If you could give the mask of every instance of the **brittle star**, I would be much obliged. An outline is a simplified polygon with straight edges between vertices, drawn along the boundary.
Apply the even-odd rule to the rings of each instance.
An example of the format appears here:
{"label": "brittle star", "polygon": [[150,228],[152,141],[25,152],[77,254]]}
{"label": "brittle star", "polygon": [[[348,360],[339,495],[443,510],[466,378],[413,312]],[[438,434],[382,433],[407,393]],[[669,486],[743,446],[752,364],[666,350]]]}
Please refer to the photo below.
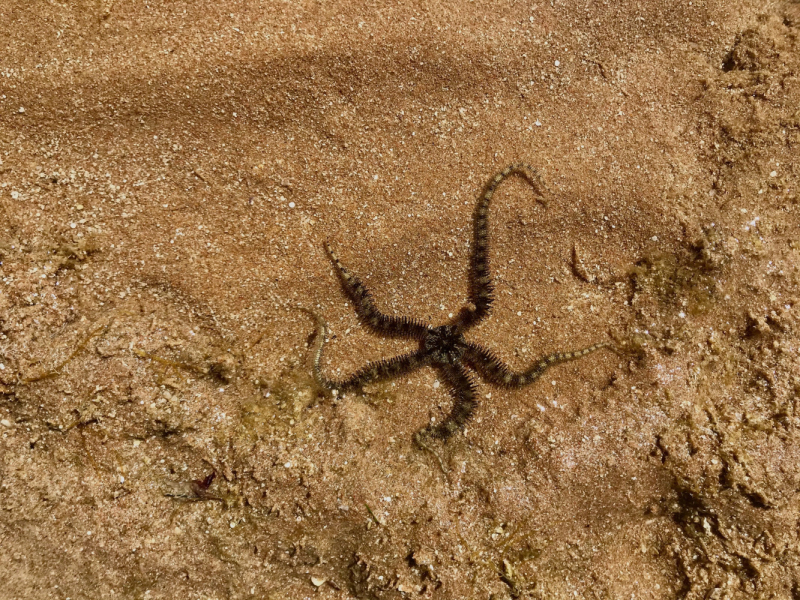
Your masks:
{"label": "brittle star", "polygon": [[491,200],[498,186],[513,173],[524,177],[541,197],[539,174],[531,166],[519,163],[511,165],[494,176],[477,203],[474,218],[474,237],[471,253],[469,275],[469,301],[448,324],[432,326],[411,318],[384,315],[375,305],[371,294],[360,280],[343,264],[327,242],[325,246],[340,277],[343,287],[353,302],[355,311],[361,322],[375,333],[387,336],[419,340],[419,349],[409,353],[370,363],[342,381],[329,379],[322,373],[320,362],[328,328],[323,318],[310,311],[318,324],[313,363],[314,378],[320,387],[335,394],[357,389],[365,385],[408,374],[424,366],[434,367],[449,386],[454,399],[450,413],[441,423],[424,428],[415,435],[416,442],[425,448],[425,439],[434,438],[445,440],[464,427],[478,407],[476,386],[468,371],[468,366],[490,383],[507,388],[519,388],[533,383],[552,366],[577,359],[602,348],[611,348],[609,343],[598,343],[576,351],[558,352],[544,356],[523,372],[515,372],[490,350],[465,339],[464,333],[489,315],[494,298],[488,258],[489,236],[488,212]]}

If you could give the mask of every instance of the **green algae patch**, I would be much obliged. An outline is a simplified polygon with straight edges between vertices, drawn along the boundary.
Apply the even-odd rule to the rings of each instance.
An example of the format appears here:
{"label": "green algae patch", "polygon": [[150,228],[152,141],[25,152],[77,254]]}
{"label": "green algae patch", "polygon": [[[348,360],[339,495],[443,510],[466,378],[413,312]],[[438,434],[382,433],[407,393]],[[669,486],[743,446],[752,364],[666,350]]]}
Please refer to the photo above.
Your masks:
{"label": "green algae patch", "polygon": [[715,305],[718,285],[715,277],[729,260],[717,232],[713,230],[704,230],[701,238],[689,246],[687,251],[678,253],[664,252],[654,252],[644,257],[631,269],[630,273],[635,295],[652,295],[662,304],[681,308],[691,315],[705,314]]}
{"label": "green algae patch", "polygon": [[242,403],[242,423],[247,434],[257,439],[272,432],[277,428],[287,430],[302,422],[304,414],[319,398],[319,389],[310,372],[299,366],[290,366],[273,381],[257,380],[258,395]]}

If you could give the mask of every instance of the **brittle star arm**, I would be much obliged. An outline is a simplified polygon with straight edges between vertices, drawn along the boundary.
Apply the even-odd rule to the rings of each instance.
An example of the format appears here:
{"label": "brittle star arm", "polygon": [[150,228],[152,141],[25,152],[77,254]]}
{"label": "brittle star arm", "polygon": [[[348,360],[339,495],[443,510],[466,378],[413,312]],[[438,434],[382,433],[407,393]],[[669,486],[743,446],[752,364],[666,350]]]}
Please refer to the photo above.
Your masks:
{"label": "brittle star arm", "polygon": [[439,425],[431,425],[418,432],[415,436],[417,443],[423,447],[427,447],[425,440],[430,437],[445,440],[464,427],[471,418],[478,404],[476,387],[466,369],[460,364],[437,365],[438,370],[449,387],[454,400],[450,413]]}
{"label": "brittle star arm", "polygon": [[329,379],[323,374],[321,364],[322,351],[327,339],[327,324],[321,316],[308,309],[300,308],[314,318],[316,326],[316,338],[313,348],[313,372],[316,383],[325,390],[331,391],[344,392],[355,389],[363,385],[380,381],[411,372],[430,363],[430,359],[423,352],[417,351],[397,356],[393,358],[369,363],[348,378],[340,381]]}
{"label": "brittle star arm", "polygon": [[397,317],[384,315],[376,307],[370,293],[359,279],[342,264],[337,255],[326,241],[325,247],[335,266],[346,291],[354,303],[355,310],[362,323],[374,331],[388,336],[418,339],[423,338],[429,328],[420,321],[406,317]]}
{"label": "brittle star arm", "polygon": [[470,260],[469,279],[470,301],[471,305],[462,309],[457,319],[460,328],[464,330],[476,324],[489,314],[493,300],[493,284],[491,280],[488,251],[489,241],[489,222],[488,218],[490,203],[497,188],[504,180],[513,174],[518,174],[525,178],[540,195],[543,185],[537,172],[534,168],[523,163],[517,163],[509,166],[499,173],[489,182],[476,206],[474,218],[474,235]]}
{"label": "brittle star arm", "polygon": [[341,393],[357,389],[366,384],[382,381],[401,375],[410,373],[430,362],[425,355],[417,351],[374,362],[370,362],[346,379],[339,381],[328,379],[323,375],[319,366],[315,366],[315,378],[318,384],[328,390],[336,390]]}
{"label": "brittle star arm", "polygon": [[463,359],[484,378],[488,381],[497,385],[510,388],[519,388],[531,384],[544,374],[547,369],[558,364],[576,360],[602,348],[612,348],[611,344],[605,342],[593,345],[583,349],[567,352],[558,352],[542,357],[526,370],[521,372],[515,372],[498,358],[493,352],[477,344],[469,343]]}

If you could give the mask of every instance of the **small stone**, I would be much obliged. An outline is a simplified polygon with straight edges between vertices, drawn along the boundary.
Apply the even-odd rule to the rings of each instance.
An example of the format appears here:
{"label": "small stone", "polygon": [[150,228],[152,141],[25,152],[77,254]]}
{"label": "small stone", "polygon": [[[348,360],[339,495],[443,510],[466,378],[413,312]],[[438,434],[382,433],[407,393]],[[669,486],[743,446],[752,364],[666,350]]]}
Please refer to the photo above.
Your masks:
{"label": "small stone", "polygon": [[0,424],[1,424],[6,427],[10,427],[9,428],[13,425],[12,424],[9,420],[5,419],[1,419],[3,420],[0,420]]}
{"label": "small stone", "polygon": [[326,583],[326,579],[325,578],[315,577],[311,577],[311,581],[314,586],[319,587]]}

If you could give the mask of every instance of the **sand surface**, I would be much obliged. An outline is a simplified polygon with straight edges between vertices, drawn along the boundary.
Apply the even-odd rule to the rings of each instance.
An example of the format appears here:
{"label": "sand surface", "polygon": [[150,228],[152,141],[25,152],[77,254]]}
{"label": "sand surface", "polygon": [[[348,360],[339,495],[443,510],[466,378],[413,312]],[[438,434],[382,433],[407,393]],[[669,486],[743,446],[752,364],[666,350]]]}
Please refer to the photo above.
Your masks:
{"label": "sand surface", "polygon": [[[800,598],[800,205],[800,5],[797,1],[711,0],[431,2],[4,0],[0,16],[0,599],[217,599]],[[327,374],[342,377],[371,361],[408,351],[414,343],[372,335],[358,321],[322,245],[326,239],[369,287],[382,311],[442,324],[465,303],[473,208],[488,179],[517,160],[535,164],[549,190],[542,199],[519,177],[503,183],[491,207],[491,256],[497,296],[492,315],[468,334],[519,370],[544,354],[614,340],[625,347],[552,368],[535,384],[514,392],[477,380],[481,404],[465,431],[426,450],[413,444],[414,432],[445,417],[452,400],[430,368],[336,398],[320,394],[310,371],[315,322],[300,307],[326,318],[332,333],[322,361]]]}

